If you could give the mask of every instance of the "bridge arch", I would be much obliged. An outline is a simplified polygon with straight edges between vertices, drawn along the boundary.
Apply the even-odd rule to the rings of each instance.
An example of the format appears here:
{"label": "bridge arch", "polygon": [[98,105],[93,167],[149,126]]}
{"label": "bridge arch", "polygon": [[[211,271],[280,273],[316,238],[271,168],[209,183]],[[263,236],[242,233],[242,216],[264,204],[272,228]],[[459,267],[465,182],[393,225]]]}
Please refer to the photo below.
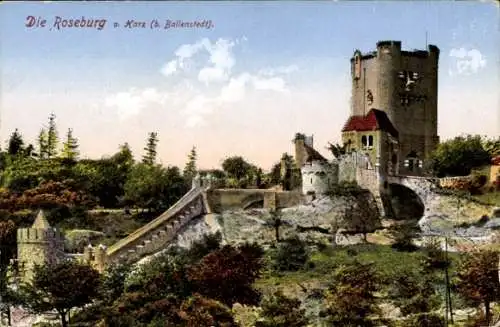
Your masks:
{"label": "bridge arch", "polygon": [[252,208],[263,208],[264,206],[264,194],[262,193],[254,193],[242,199],[242,207],[244,210]]}
{"label": "bridge arch", "polygon": [[387,201],[390,206],[390,217],[396,220],[408,220],[419,219],[423,217],[425,212],[425,204],[421,197],[411,188],[403,184],[395,183],[388,183],[389,200]]}
{"label": "bridge arch", "polygon": [[402,216],[412,216],[415,218],[419,218],[423,217],[429,204],[430,198],[436,185],[436,180],[433,178],[414,176],[391,176],[387,179],[388,183],[388,187],[387,191],[391,198],[391,207],[394,207],[397,215],[397,211],[402,212]]}

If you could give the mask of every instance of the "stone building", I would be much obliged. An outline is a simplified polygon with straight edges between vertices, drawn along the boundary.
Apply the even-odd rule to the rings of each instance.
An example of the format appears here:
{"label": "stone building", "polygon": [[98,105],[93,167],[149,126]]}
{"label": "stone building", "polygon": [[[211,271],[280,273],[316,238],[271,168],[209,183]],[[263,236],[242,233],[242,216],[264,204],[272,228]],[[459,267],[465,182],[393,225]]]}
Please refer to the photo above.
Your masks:
{"label": "stone building", "polygon": [[357,152],[365,156],[369,159],[366,163],[364,169],[370,169],[369,165],[376,166],[381,174],[398,174],[399,162],[399,151],[398,132],[389,119],[385,112],[376,109],[372,109],[364,116],[351,116],[342,129],[342,141],[345,146],[346,153]]}
{"label": "stone building", "polygon": [[338,182],[338,164],[335,162],[330,162],[319,153],[313,146],[313,136],[308,136],[298,133],[295,138],[295,154],[296,166],[300,168],[300,170],[302,181],[302,192],[305,194],[312,194],[317,195],[326,193],[330,187]]}
{"label": "stone building", "polygon": [[[351,117],[367,117],[371,109],[375,108],[384,112],[398,133],[399,153],[401,160],[397,161],[398,166],[396,170],[403,175],[423,175],[425,161],[440,141],[437,132],[437,110],[439,49],[433,45],[429,45],[427,50],[403,51],[400,41],[378,41],[376,51],[363,54],[357,49],[351,59],[352,88],[351,109]],[[367,135],[367,133],[359,133],[355,144],[363,146],[377,148],[377,140],[374,135]],[[391,160],[392,155],[387,158],[382,160]],[[375,112],[376,118],[381,116]]]}
{"label": "stone building", "polygon": [[35,265],[42,265],[48,263],[55,263],[64,258],[64,237],[61,232],[51,227],[46,218],[43,211],[40,209],[33,224],[30,228],[21,228],[17,230],[17,242],[18,252],[17,256],[18,276],[22,282],[28,282],[32,279]]}

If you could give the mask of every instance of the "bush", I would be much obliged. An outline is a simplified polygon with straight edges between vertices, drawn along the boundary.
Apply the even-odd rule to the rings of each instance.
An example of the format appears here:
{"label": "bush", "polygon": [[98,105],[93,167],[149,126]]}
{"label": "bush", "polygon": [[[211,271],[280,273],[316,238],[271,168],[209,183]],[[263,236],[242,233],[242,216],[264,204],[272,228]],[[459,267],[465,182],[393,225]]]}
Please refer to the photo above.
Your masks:
{"label": "bush", "polygon": [[355,182],[343,181],[343,182],[331,186],[327,192],[326,192],[328,196],[334,197],[337,196],[353,196],[358,195],[364,192],[366,192],[366,190],[362,188]]}
{"label": "bush", "polygon": [[276,251],[272,257],[273,261],[273,268],[278,271],[296,271],[302,269],[309,259],[309,254],[307,250],[305,242],[296,237],[284,241],[283,243],[280,243]]}
{"label": "bush", "polygon": [[422,313],[424,314],[419,314],[411,315],[409,318],[405,319],[405,327],[444,327],[444,318],[436,314],[432,313]]}

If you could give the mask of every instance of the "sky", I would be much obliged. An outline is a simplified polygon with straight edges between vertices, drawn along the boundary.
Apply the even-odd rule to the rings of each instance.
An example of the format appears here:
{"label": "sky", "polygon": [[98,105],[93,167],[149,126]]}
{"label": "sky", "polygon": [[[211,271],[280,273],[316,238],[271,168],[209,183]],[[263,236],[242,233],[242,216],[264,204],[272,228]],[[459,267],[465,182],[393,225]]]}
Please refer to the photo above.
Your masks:
{"label": "sky", "polygon": [[[500,8],[492,2],[405,1],[229,2],[48,2],[42,3],[0,3],[0,140],[2,148],[16,127],[28,142],[36,142],[37,133],[46,125],[50,112],[55,114],[60,137],[70,128],[78,139],[82,157],[97,158],[115,153],[119,145],[128,142],[138,160],[142,155],[148,133],[158,132],[158,160],[165,165],[185,166],[190,148],[197,147],[199,168],[218,168],[225,157],[239,155],[267,170],[286,152],[293,153],[292,139],[297,131],[314,136],[314,147],[328,157],[327,142],[339,142],[342,128],[350,113],[350,59],[356,49],[366,52],[374,51],[378,40],[400,40],[404,50],[425,49],[426,43],[437,45],[441,51],[439,66],[438,132],[442,140],[462,134],[500,135]],[[87,27],[68,26],[69,20],[86,20]],[[189,22],[183,26],[167,26],[167,20]]]}

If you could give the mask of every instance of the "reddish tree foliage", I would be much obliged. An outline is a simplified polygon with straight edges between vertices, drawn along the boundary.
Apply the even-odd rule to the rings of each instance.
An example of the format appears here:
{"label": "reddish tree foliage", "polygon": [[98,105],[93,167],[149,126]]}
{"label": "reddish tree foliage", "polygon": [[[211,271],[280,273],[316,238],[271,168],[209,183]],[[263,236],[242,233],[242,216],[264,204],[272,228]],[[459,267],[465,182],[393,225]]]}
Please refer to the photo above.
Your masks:
{"label": "reddish tree foliage", "polygon": [[205,298],[198,294],[194,294],[194,296],[184,301],[178,313],[179,316],[182,320],[182,326],[189,327],[236,327],[237,325],[234,321],[230,309],[222,304],[214,300]]}
{"label": "reddish tree foliage", "polygon": [[68,207],[83,206],[92,206],[94,202],[92,198],[89,195],[82,191],[77,189],[72,180],[68,180],[61,182],[56,182],[52,181],[42,182],[38,187],[24,191],[21,195],[19,195],[5,191],[0,192],[0,208],[12,212],[24,209],[35,209],[42,208],[49,209],[64,206]]}
{"label": "reddish tree foliage", "polygon": [[221,249],[213,252],[205,256],[199,263],[192,266],[188,271],[188,277],[197,291],[201,294],[209,298],[215,299],[229,306],[237,302],[244,304],[257,304],[260,298],[259,293],[252,288],[253,282],[259,277],[260,271],[263,265],[262,260],[263,251],[258,246],[248,245],[244,245],[237,248],[227,245]]}

